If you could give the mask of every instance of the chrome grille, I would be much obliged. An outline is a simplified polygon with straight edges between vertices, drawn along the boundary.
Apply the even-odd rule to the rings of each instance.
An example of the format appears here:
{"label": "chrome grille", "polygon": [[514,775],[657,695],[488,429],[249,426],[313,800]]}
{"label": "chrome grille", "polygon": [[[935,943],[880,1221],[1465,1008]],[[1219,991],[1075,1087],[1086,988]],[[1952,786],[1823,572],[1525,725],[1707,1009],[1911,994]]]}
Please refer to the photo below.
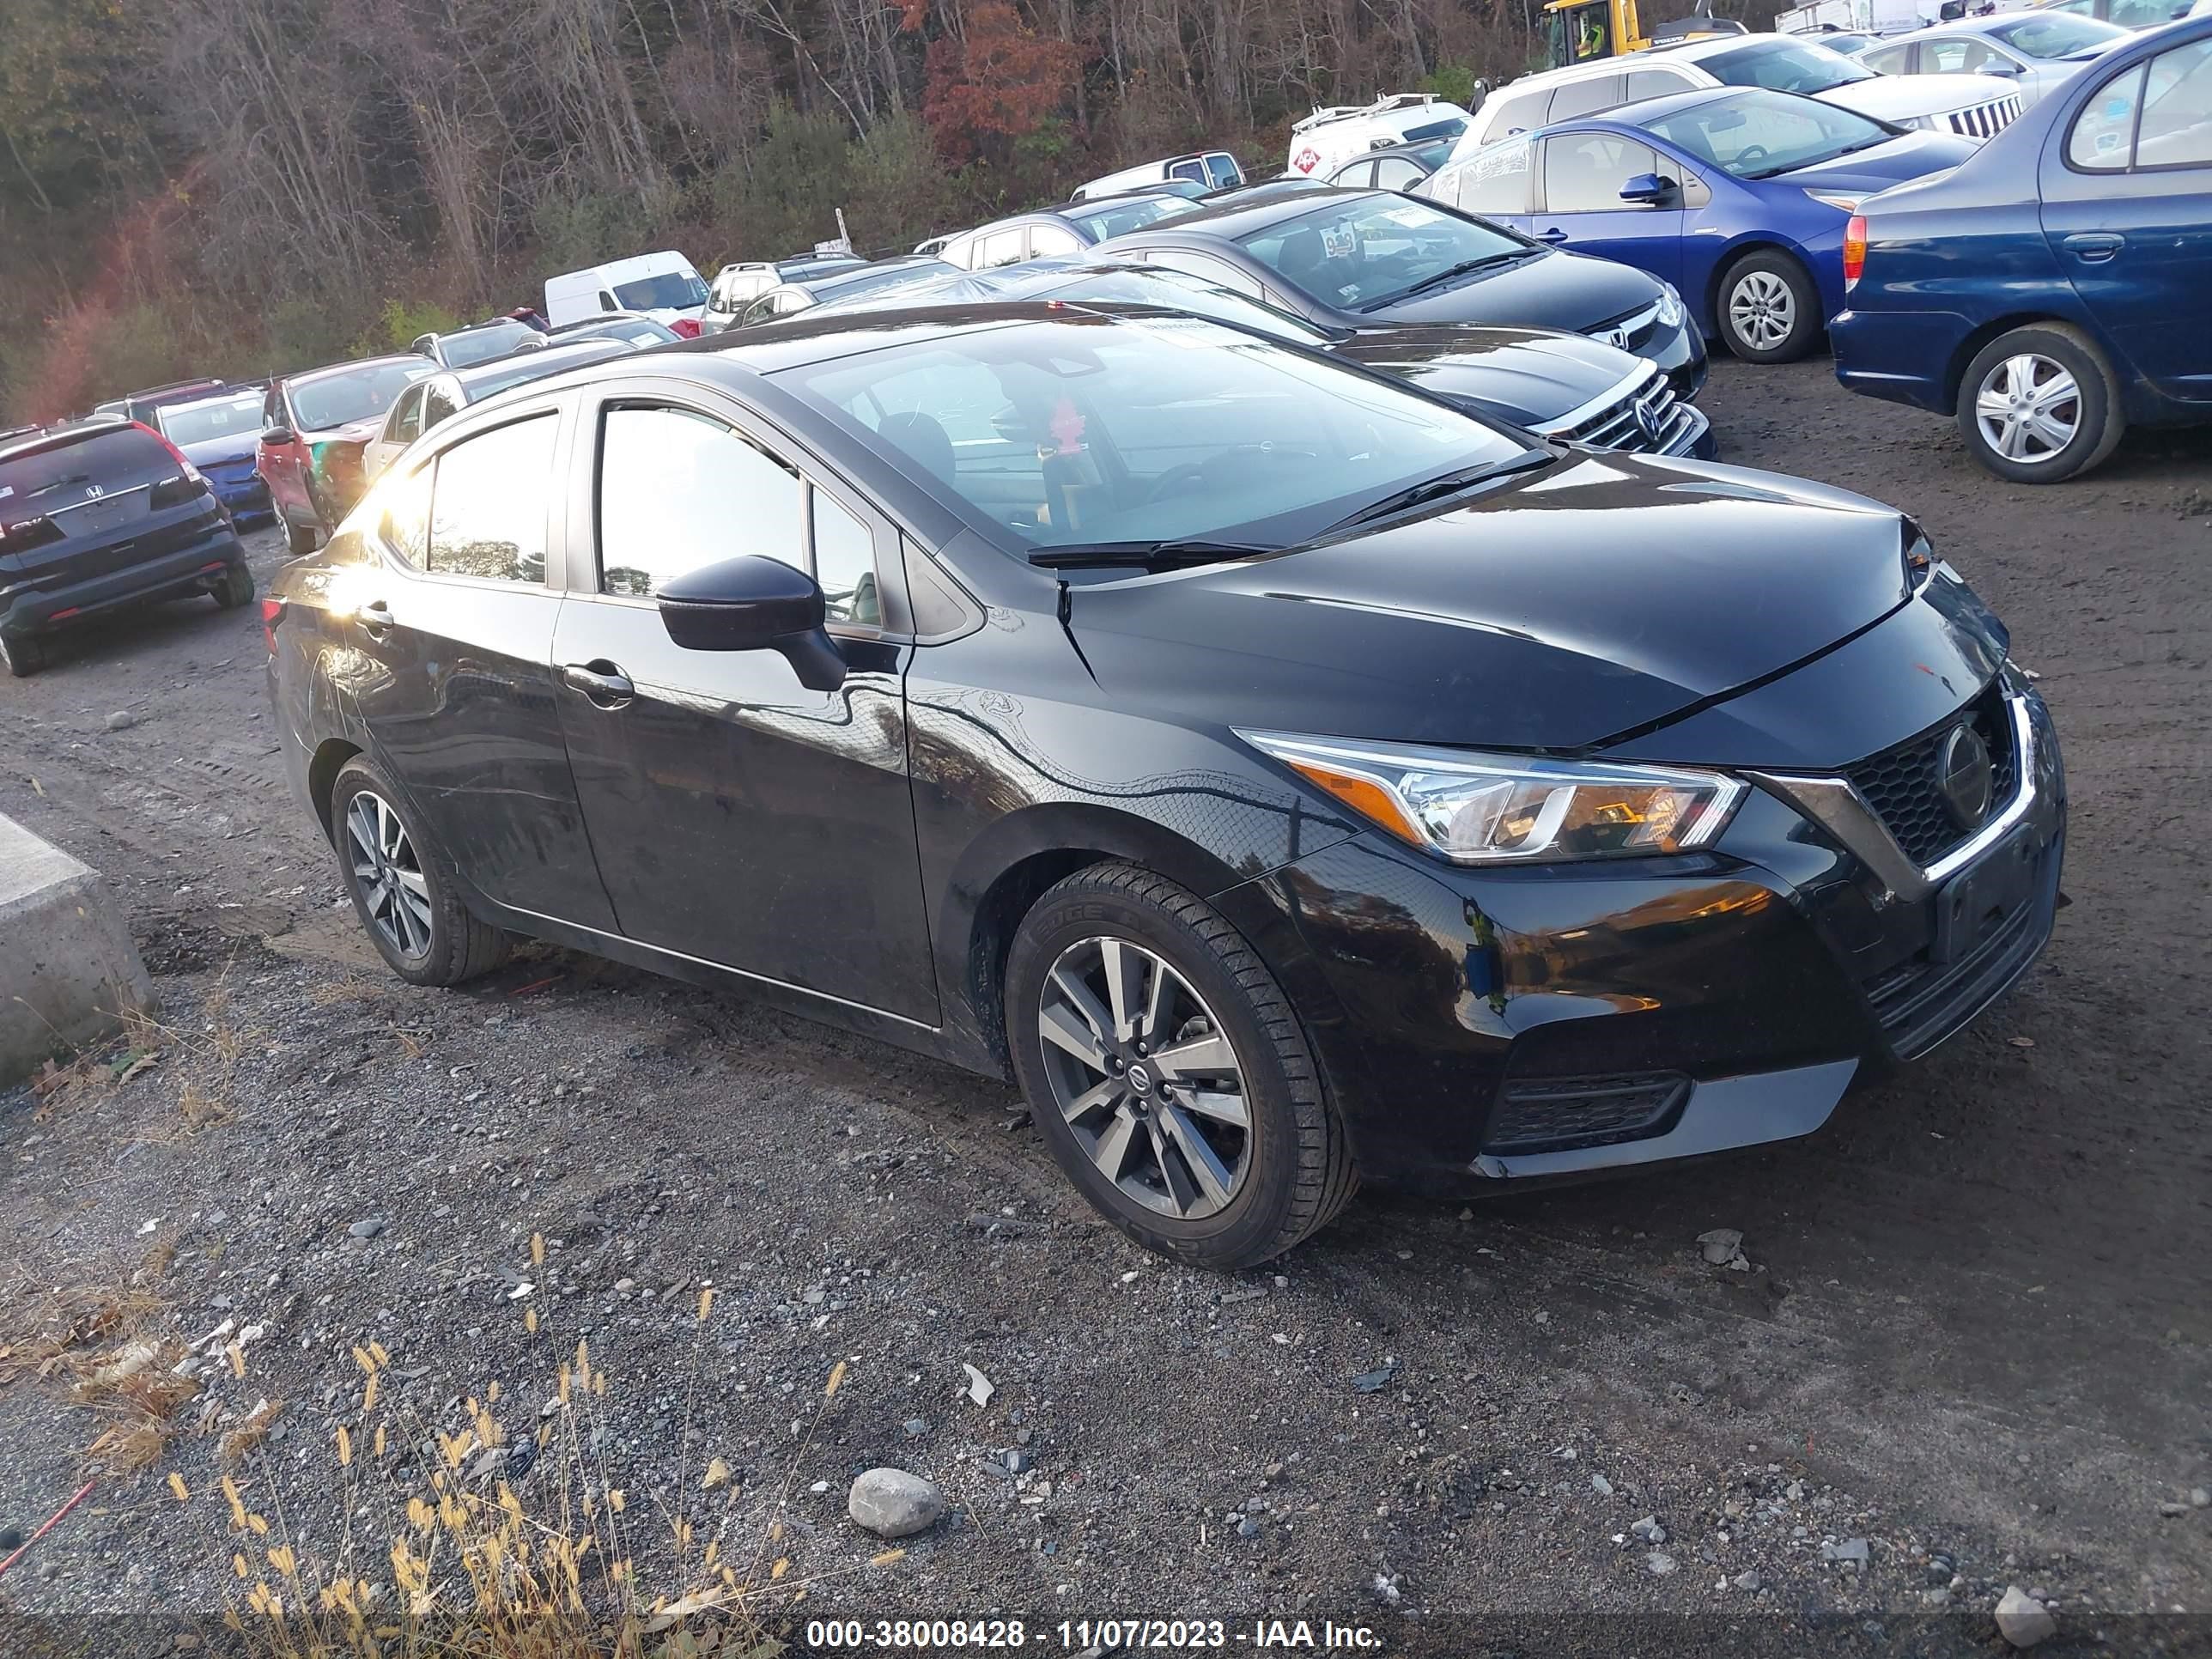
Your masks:
{"label": "chrome grille", "polygon": [[2018,94],[2009,94],[1983,104],[1951,112],[1947,118],[1950,131],[1954,134],[1984,140],[2006,128],[2022,113],[2022,101]]}
{"label": "chrome grille", "polygon": [[1647,371],[1599,402],[1573,411],[1556,423],[1540,428],[1545,436],[1590,447],[1652,453],[1663,448],[1686,415],[1671,382],[1654,368]]}

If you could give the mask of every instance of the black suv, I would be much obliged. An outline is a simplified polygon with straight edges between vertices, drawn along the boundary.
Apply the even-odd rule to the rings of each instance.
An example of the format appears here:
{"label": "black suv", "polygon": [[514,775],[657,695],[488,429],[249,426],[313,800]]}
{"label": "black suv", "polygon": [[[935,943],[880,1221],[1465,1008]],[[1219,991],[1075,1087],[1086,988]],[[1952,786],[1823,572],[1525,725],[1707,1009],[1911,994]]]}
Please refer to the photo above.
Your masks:
{"label": "black suv", "polygon": [[45,665],[49,634],[120,605],[206,592],[225,609],[246,605],[256,592],[242,546],[228,513],[198,470],[156,433],[133,422],[97,418],[76,424],[21,433],[0,441],[0,662],[15,677],[27,676]]}

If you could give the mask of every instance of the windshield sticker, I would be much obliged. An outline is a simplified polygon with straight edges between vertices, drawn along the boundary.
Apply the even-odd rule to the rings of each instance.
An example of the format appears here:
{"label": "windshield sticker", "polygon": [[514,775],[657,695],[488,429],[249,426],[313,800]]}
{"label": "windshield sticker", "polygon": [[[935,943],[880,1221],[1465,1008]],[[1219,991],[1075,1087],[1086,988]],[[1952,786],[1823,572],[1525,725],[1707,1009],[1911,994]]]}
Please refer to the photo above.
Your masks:
{"label": "windshield sticker", "polygon": [[1417,229],[1424,228],[1431,222],[1432,216],[1416,207],[1409,206],[1388,210],[1380,216],[1402,228]]}
{"label": "windshield sticker", "polygon": [[0,500],[3,500],[15,494],[15,488],[11,485],[0,486]]}
{"label": "windshield sticker", "polygon": [[1186,349],[1205,349],[1220,343],[1221,331],[1216,325],[1204,319],[1192,316],[1134,316],[1125,319],[1127,323]]}
{"label": "windshield sticker", "polygon": [[1350,258],[1357,254],[1358,248],[1358,234],[1356,228],[1347,223],[1319,227],[1319,233],[1325,256],[1330,258]]}

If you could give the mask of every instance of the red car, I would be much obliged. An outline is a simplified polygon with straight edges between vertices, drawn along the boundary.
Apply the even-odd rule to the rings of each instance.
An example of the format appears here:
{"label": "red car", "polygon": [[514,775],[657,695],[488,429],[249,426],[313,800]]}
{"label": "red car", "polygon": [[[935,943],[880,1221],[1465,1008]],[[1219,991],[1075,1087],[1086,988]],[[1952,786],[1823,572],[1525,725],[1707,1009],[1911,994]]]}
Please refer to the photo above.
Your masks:
{"label": "red car", "polygon": [[437,370],[437,363],[419,355],[403,354],[335,365],[273,380],[267,392],[256,464],[294,554],[307,553],[324,543],[363,491],[362,451],[380,430],[387,409],[410,384]]}

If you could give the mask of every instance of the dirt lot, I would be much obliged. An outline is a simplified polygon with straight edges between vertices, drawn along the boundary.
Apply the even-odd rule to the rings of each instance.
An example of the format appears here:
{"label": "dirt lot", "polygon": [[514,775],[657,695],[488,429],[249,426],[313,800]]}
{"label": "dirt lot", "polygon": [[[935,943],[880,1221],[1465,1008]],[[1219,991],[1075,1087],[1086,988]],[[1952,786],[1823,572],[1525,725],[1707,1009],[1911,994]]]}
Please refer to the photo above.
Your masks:
{"label": "dirt lot", "polygon": [[[395,1492],[420,1489],[430,1430],[460,1431],[471,1395],[526,1432],[580,1337],[610,1377],[592,1462],[639,1516],[687,1513],[734,1559],[781,1555],[818,1613],[1025,1615],[1039,1626],[1132,1615],[1358,1617],[1404,1652],[1990,1652],[1993,1604],[2014,1583],[2050,1600],[2063,1652],[2198,1652],[2211,1644],[2212,1469],[2212,969],[2206,659],[2212,632],[2212,440],[2135,441],[2090,481],[2045,491],[2003,487],[1971,467],[1948,425],[1844,395],[1823,361],[1777,371],[1721,366],[1705,398],[1730,459],[1835,481],[1905,506],[2008,620],[2060,722],[2074,799],[2066,912],[2039,969],[1982,1024],[1902,1079],[1854,1097],[1810,1144],[1468,1212],[1374,1194],[1275,1271],[1224,1281],[1146,1259],[1073,1199],[1006,1089],[735,1000],[562,953],[532,952],[465,994],[417,992],[383,975],[342,909],[333,863],[277,778],[255,623],[196,601],[115,626],[33,681],[0,684],[0,807],[105,871],[125,895],[166,1008],[152,1065],[0,1099],[0,1381],[64,1297],[137,1284],[110,1338],[265,1328],[191,1403],[148,1472],[109,1479],[0,1583],[0,1610],[113,1616],[95,1646],[157,1650],[235,1592],[218,1443],[262,1397],[285,1403],[270,1439],[236,1467],[246,1495],[309,1556],[386,1578]],[[31,1374],[0,1387],[0,1525],[34,1526],[78,1487],[103,1418]],[[843,1516],[848,1479],[884,1462],[941,1481],[951,1510],[894,1563]],[[1741,1229],[1749,1272],[1706,1265],[1693,1240],[1711,1227]],[[390,1415],[391,1443],[340,1469],[334,1437]],[[392,1358],[367,1414],[355,1346],[374,1341]],[[964,1363],[996,1385],[988,1407],[968,1401]]]}

